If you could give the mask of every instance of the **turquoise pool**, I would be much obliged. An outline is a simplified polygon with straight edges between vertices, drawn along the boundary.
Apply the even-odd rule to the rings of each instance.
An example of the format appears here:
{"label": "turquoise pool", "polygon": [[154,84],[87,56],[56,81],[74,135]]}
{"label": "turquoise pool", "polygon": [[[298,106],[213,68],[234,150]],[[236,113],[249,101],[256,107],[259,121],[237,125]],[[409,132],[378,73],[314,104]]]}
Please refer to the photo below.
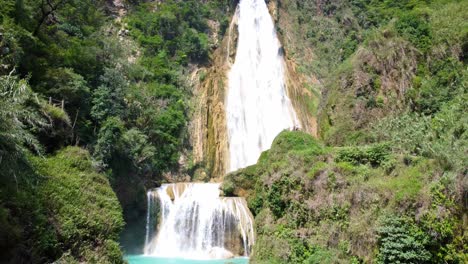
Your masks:
{"label": "turquoise pool", "polygon": [[192,260],[188,259],[166,258],[154,257],[142,255],[130,255],[125,257],[129,264],[248,264],[248,258],[237,258],[221,260]]}

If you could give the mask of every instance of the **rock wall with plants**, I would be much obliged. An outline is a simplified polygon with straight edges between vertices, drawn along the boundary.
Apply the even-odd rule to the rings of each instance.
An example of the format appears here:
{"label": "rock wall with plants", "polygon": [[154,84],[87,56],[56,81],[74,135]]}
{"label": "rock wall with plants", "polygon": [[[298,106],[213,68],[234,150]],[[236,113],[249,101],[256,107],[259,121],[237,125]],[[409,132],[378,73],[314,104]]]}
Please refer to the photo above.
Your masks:
{"label": "rock wall with plants", "polygon": [[308,1],[281,0],[273,1],[277,11],[275,17],[287,59],[296,63],[300,73],[311,78],[306,82],[320,94],[320,103],[315,106],[318,119],[318,140],[302,132],[284,132],[277,137],[271,149],[263,154],[256,165],[228,175],[223,186],[225,194],[245,196],[256,219],[257,241],[252,258],[252,263],[463,263],[467,261],[466,235],[467,203],[466,196],[468,188],[467,175],[466,92],[467,82],[466,59],[468,35],[466,10],[468,5],[463,1]]}
{"label": "rock wall with plants", "polygon": [[256,242],[251,259],[252,263],[457,263],[463,263],[467,258],[466,237],[466,208],[464,178],[455,171],[445,169],[439,160],[420,156],[404,154],[393,150],[390,144],[383,142],[350,147],[331,147],[303,132],[284,131],[275,140],[271,149],[263,153],[257,164],[228,175],[223,185],[224,195],[246,196],[249,207],[255,216]]}
{"label": "rock wall with plants", "polygon": [[[229,22],[227,9],[236,3],[229,1],[78,1],[73,0],[47,1],[5,1],[0,1],[0,174],[0,219],[5,228],[1,229],[0,250],[4,262],[50,263],[60,259],[64,262],[76,261],[80,262],[119,263],[122,257],[117,235],[123,227],[122,212],[128,228],[145,216],[145,190],[168,181],[189,180],[197,166],[193,159],[188,127],[193,108],[192,102],[194,85],[188,76],[194,69],[210,65],[213,53]],[[94,215],[98,209],[94,207],[94,202],[103,207],[103,216],[116,222],[114,226],[99,219],[89,222],[84,221],[85,215]],[[80,151],[91,153],[85,159],[91,164],[85,169],[65,160],[72,159]],[[144,224],[132,231],[134,236],[122,241],[137,241],[127,248],[139,248],[140,240],[144,240]],[[63,158],[71,145],[81,148]],[[73,198],[78,186],[85,196]],[[73,173],[87,175],[87,179],[77,179]],[[73,174],[66,178],[61,171]],[[58,162],[59,158],[64,164],[47,164]],[[75,208],[83,208],[84,212],[77,212]],[[90,193],[102,194],[94,198]],[[115,204],[115,193],[120,204]]]}

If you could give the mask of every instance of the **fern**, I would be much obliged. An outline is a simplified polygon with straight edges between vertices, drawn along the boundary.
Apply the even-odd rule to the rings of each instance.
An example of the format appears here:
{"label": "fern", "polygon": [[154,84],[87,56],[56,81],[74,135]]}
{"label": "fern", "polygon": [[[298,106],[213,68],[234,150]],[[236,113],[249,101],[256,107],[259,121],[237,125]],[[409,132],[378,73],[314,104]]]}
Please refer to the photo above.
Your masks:
{"label": "fern", "polygon": [[0,76],[0,176],[7,176],[11,175],[27,162],[24,156],[29,148],[37,153],[41,153],[42,148],[33,133],[50,126],[41,115],[38,109],[39,101],[36,96],[31,90],[26,79],[20,79],[14,75],[12,70],[9,75]]}

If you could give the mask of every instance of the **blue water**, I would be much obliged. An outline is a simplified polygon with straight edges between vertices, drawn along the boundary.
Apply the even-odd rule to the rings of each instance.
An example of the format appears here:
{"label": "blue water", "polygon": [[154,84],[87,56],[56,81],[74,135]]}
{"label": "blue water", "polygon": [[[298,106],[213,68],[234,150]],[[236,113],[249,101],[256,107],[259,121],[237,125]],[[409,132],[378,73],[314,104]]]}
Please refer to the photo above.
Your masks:
{"label": "blue water", "polygon": [[248,264],[248,258],[237,258],[222,260],[194,260],[186,259],[166,258],[154,257],[142,255],[130,255],[125,257],[129,264]]}

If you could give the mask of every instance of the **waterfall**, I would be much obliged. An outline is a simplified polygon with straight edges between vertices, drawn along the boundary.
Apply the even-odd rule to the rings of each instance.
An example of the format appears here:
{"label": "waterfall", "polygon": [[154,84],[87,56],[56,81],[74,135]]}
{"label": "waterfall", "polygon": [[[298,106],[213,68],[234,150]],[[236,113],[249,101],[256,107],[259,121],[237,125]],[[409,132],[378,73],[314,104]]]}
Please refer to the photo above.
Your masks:
{"label": "waterfall", "polygon": [[[236,13],[239,33],[236,57],[229,74],[229,87],[226,97],[226,107],[229,153],[229,172],[255,163],[262,151],[268,149],[276,135],[285,129],[300,125],[286,91],[284,64],[281,46],[277,37],[272,19],[264,0],[241,0]],[[175,184],[166,184],[147,193],[148,206],[145,249],[145,255],[170,258],[212,259],[240,256],[249,256],[254,242],[254,234],[253,217],[248,208],[245,199],[238,197],[220,197],[219,183],[179,183]]]}
{"label": "waterfall", "polygon": [[286,92],[285,81],[284,63],[281,46],[276,34],[273,22],[264,0],[241,0],[237,11],[238,19],[238,30],[239,34],[236,58],[229,74],[229,88],[226,99],[226,105],[229,153],[229,172],[256,163],[261,152],[271,147],[272,140],[283,130],[299,125],[295,112]]}
{"label": "waterfall", "polygon": [[[176,184],[166,184],[157,189],[148,192],[147,236],[144,251],[145,255],[151,255],[170,258],[174,257],[196,259],[219,259],[237,256],[249,256],[254,240],[253,218],[244,199],[239,197],[220,197],[219,183],[178,183]],[[156,197],[159,202],[154,202]],[[154,230],[158,230],[157,234]]]}

